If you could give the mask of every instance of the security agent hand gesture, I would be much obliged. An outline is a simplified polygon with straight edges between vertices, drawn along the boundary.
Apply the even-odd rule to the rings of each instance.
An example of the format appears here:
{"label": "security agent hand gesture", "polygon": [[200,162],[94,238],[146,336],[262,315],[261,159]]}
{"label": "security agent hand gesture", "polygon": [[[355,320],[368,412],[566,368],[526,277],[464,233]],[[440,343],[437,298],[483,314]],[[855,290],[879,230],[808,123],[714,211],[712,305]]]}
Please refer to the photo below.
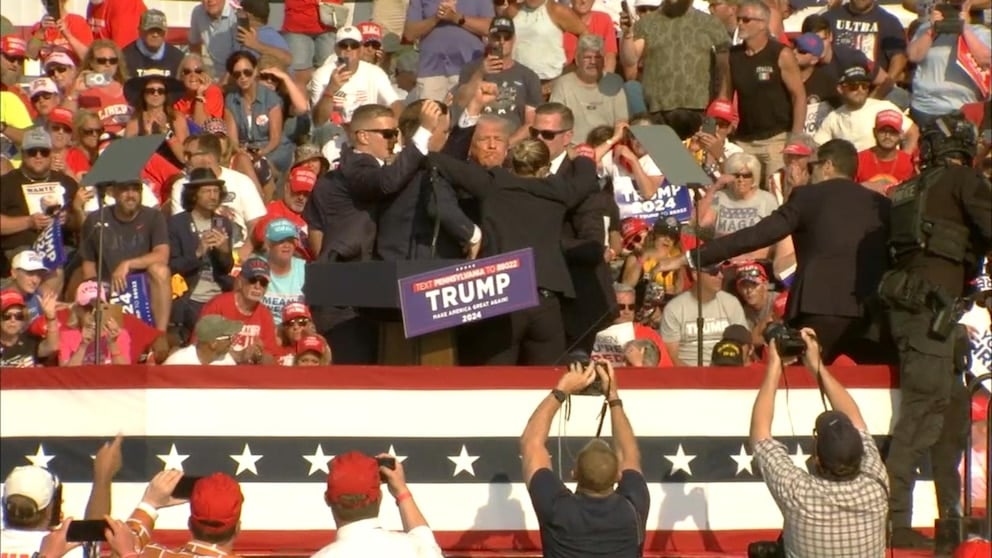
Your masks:
{"label": "security agent hand gesture", "polygon": [[420,125],[427,130],[433,132],[438,129],[440,125],[444,123],[445,119],[440,107],[436,101],[428,100],[421,105],[420,116]]}
{"label": "security agent hand gesture", "polygon": [[596,362],[589,362],[585,368],[581,362],[574,362],[569,365],[568,371],[558,380],[556,388],[568,395],[572,395],[581,392],[593,382],[597,377]]}

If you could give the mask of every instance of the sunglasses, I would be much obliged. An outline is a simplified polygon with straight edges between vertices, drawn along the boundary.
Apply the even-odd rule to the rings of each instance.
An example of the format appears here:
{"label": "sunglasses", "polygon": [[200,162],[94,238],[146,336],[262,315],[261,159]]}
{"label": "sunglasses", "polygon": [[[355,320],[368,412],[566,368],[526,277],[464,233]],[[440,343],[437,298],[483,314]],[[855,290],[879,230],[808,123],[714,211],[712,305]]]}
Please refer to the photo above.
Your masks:
{"label": "sunglasses", "polygon": [[30,148],[23,151],[28,158],[41,157],[46,158],[51,155],[51,149],[45,148]]}
{"label": "sunglasses", "polygon": [[31,102],[36,102],[39,100],[50,100],[55,97],[55,94],[47,92],[43,92],[35,95],[31,97]]}
{"label": "sunglasses", "polygon": [[97,64],[104,65],[116,65],[119,61],[119,57],[97,57],[92,60]]}
{"label": "sunglasses", "polygon": [[530,138],[535,139],[539,137],[544,140],[548,141],[552,140],[559,135],[568,131],[569,130],[539,130],[533,127],[529,127]]}
{"label": "sunglasses", "polygon": [[166,90],[164,87],[150,87],[143,90],[145,95],[165,96]]}
{"label": "sunglasses", "polygon": [[259,73],[259,79],[266,82],[273,83],[278,83],[279,79],[275,75],[266,73]]}
{"label": "sunglasses", "polygon": [[346,51],[349,50],[356,50],[361,48],[361,43],[353,40],[345,40],[337,43],[338,48]]}
{"label": "sunglasses", "polygon": [[61,124],[51,124],[50,127],[51,132],[56,133],[61,133],[72,134],[72,128]]}
{"label": "sunglasses", "polygon": [[306,318],[298,318],[290,320],[285,323],[291,327],[305,327],[310,324],[310,320]]}
{"label": "sunglasses", "polygon": [[399,129],[365,129],[360,131],[370,132],[378,134],[386,140],[392,140],[398,137],[399,133]]}
{"label": "sunglasses", "polygon": [[734,173],[733,176],[737,178],[746,179],[750,179],[754,177],[753,173],[746,173],[742,172],[740,173]]}
{"label": "sunglasses", "polygon": [[372,49],[377,50],[381,49],[381,42],[377,41],[366,41],[365,43],[364,41],[364,46]]}
{"label": "sunglasses", "polygon": [[489,38],[493,41],[508,42],[512,40],[514,36],[512,33],[504,32],[497,32],[495,33],[490,33]]}
{"label": "sunglasses", "polygon": [[45,71],[47,76],[53,76],[59,74],[65,73],[69,71],[69,66],[59,65],[53,65],[48,67]]}
{"label": "sunglasses", "polygon": [[186,76],[192,74],[200,74],[204,73],[204,69],[201,67],[194,68],[186,68],[182,69],[182,75]]}
{"label": "sunglasses", "polygon": [[618,304],[618,308],[621,310],[635,310],[636,308],[636,304]]}
{"label": "sunglasses", "polygon": [[27,315],[23,312],[7,312],[2,315],[4,321],[8,321],[12,320],[19,321],[24,321]]}
{"label": "sunglasses", "polygon": [[103,128],[84,128],[79,131],[81,136],[92,136],[96,137],[100,136],[103,132]]}
{"label": "sunglasses", "polygon": [[3,55],[6,59],[13,63],[19,64],[23,64],[27,58],[23,57],[13,56]]}
{"label": "sunglasses", "polygon": [[247,78],[251,78],[254,74],[254,69],[239,70],[241,71],[236,70],[231,72],[231,76],[236,79],[238,79],[242,77]]}
{"label": "sunglasses", "polygon": [[254,277],[248,280],[250,285],[258,285],[264,288],[268,287],[271,281],[266,277]]}
{"label": "sunglasses", "polygon": [[754,21],[764,21],[764,19],[744,16],[743,17],[739,16],[736,19],[738,23],[742,23],[746,24],[750,23]]}
{"label": "sunglasses", "polygon": [[843,84],[843,88],[848,91],[864,90],[866,91],[870,89],[871,84],[864,82],[858,82],[854,83]]}

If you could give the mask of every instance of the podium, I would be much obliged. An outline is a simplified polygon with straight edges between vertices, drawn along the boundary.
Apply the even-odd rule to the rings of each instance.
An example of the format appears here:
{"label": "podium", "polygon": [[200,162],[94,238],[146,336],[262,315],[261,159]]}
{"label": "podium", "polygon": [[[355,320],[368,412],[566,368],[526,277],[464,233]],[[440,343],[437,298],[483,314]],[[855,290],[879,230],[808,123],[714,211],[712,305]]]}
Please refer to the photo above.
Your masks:
{"label": "podium", "polygon": [[379,340],[378,364],[383,365],[405,365],[450,366],[457,364],[454,329],[435,332],[410,339],[404,337],[399,297],[398,279],[462,263],[462,260],[435,259],[431,260],[408,260],[353,262],[317,262],[306,264],[304,295],[308,305],[320,307],[352,307],[362,315],[378,322]]}

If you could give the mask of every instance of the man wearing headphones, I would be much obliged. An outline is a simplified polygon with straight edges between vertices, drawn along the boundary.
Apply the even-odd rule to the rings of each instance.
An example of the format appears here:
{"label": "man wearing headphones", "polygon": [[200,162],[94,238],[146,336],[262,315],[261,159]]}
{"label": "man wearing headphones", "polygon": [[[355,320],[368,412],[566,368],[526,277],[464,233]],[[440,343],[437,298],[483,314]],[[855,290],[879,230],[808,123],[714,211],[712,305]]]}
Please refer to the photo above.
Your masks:
{"label": "man wearing headphones", "polygon": [[891,487],[890,510],[893,530],[891,544],[892,548],[927,548],[933,541],[911,529],[913,490],[917,466],[925,453],[930,453],[940,518],[960,517],[961,482],[957,467],[964,449],[968,422],[967,396],[961,375],[955,373],[954,359],[955,341],[954,329],[959,317],[958,302],[968,281],[974,277],[978,261],[992,243],[992,187],[977,169],[971,167],[977,148],[976,130],[959,112],[939,117],[921,130],[921,174],[891,190],[889,250],[893,260],[892,270],[883,275],[878,294],[887,308],[888,323],[899,354],[901,399],[887,460]]}

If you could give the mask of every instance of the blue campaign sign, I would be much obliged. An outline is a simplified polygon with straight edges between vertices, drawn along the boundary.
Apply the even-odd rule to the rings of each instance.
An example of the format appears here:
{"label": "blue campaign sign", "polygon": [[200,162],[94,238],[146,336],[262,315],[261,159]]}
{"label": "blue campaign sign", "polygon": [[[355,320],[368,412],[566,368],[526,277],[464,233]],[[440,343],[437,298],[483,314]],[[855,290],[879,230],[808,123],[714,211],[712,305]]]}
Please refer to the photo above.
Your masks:
{"label": "blue campaign sign", "polygon": [[405,337],[410,338],[539,305],[533,251],[529,248],[498,255],[399,279],[398,284]]}
{"label": "blue campaign sign", "polygon": [[126,277],[126,286],[123,293],[113,293],[108,302],[121,306],[124,313],[133,315],[150,325],[155,325],[151,309],[150,294],[147,278],[145,274],[131,274]]}
{"label": "blue campaign sign", "polygon": [[621,219],[629,217],[638,217],[652,225],[661,216],[671,216],[683,223],[689,221],[692,211],[692,201],[689,189],[681,186],[672,185],[665,179],[653,197],[649,199],[643,199],[630,177],[615,177],[614,182],[614,196],[619,209]]}
{"label": "blue campaign sign", "polygon": [[60,222],[56,219],[40,233],[33,246],[33,250],[41,255],[43,261],[45,266],[48,270],[54,270],[64,265],[66,259],[61,226]]}

